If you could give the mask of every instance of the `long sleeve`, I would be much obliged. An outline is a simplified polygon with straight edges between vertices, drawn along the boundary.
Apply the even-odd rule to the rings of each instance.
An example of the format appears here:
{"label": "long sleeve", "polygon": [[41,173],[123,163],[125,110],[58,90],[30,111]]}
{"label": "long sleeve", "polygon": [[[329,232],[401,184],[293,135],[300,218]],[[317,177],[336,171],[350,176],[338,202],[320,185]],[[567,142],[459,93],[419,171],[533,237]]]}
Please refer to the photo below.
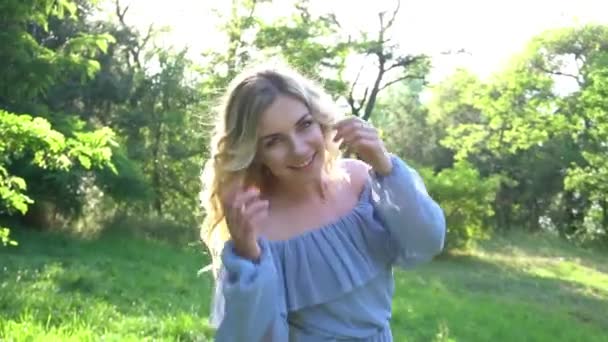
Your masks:
{"label": "long sleeve", "polygon": [[443,211],[437,203],[430,197],[422,180],[418,173],[396,156],[391,155],[391,160],[393,165],[391,174],[384,176],[372,172],[372,201],[377,215],[389,231],[392,239],[397,245],[397,254],[396,265],[406,268],[428,261],[443,250],[446,228],[445,217]]}
{"label": "long sleeve", "polygon": [[226,243],[222,255],[223,268],[218,280],[214,302],[214,318],[217,322],[218,326],[215,337],[216,342],[227,342],[250,341],[254,342],[279,341],[287,341],[289,333],[284,312],[281,308],[283,303],[279,295],[277,276],[270,249],[264,240],[260,239],[261,255],[260,260],[256,263],[238,256],[234,251],[232,242]]}

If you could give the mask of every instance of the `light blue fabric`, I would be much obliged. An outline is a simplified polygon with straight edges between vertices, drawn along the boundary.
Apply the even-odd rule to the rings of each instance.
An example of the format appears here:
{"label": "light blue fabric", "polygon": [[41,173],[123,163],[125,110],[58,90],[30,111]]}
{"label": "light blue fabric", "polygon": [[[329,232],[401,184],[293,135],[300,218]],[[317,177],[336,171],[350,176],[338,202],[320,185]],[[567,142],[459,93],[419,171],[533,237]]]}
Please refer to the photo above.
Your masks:
{"label": "light blue fabric", "polygon": [[231,241],[227,242],[222,253],[223,268],[220,273],[214,301],[212,316],[217,324],[216,342],[240,341],[306,342],[329,341],[392,342],[390,325],[394,287],[392,271],[393,266],[408,268],[430,260],[443,249],[445,234],[445,218],[442,210],[428,194],[418,174],[399,158],[392,156],[393,170],[389,176],[380,176],[372,173],[354,209],[334,222],[285,241],[271,241],[259,238],[262,253],[259,262],[255,263],[236,256]]}

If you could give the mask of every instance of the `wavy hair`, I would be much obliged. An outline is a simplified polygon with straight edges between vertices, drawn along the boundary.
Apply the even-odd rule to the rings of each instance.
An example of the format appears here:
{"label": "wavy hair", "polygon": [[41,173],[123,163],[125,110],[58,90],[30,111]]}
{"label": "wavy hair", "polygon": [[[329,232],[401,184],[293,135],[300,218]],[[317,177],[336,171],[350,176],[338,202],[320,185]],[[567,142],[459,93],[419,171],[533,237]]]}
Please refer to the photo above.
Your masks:
{"label": "wavy hair", "polygon": [[202,188],[200,199],[205,216],[201,232],[201,238],[211,253],[212,261],[211,267],[216,275],[220,264],[220,254],[225,242],[230,239],[221,202],[222,190],[237,179],[243,179],[247,185],[254,185],[262,188],[264,180],[264,171],[254,163],[258,144],[258,125],[261,116],[279,96],[288,96],[302,102],[309,110],[313,118],[320,126],[325,139],[325,163],[322,171],[331,178],[341,176],[340,170],[336,167],[336,161],[340,156],[338,145],[333,142],[333,125],[338,119],[340,113],[331,98],[315,83],[290,67],[276,66],[262,66],[243,72],[230,83],[218,111],[210,148],[211,154],[204,167],[201,178]]}

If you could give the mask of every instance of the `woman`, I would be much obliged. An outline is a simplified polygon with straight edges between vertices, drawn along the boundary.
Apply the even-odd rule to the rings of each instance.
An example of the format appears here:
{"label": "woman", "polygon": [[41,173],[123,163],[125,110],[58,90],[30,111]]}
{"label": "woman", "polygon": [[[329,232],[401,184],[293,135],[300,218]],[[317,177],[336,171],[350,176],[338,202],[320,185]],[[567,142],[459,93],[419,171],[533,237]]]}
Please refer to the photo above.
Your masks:
{"label": "woman", "polygon": [[[394,282],[391,269],[394,265],[405,268],[430,260],[442,250],[445,236],[445,220],[442,210],[429,196],[418,174],[397,157],[388,153],[374,128],[359,118],[339,119],[327,96],[311,82],[289,69],[267,68],[244,73],[233,82],[227,94],[212,142],[212,155],[203,174],[203,202],[206,214],[202,237],[212,253],[217,278],[212,317],[217,325],[216,341],[392,341],[390,322]],[[341,144],[358,155],[360,160],[341,158],[339,150]]]}

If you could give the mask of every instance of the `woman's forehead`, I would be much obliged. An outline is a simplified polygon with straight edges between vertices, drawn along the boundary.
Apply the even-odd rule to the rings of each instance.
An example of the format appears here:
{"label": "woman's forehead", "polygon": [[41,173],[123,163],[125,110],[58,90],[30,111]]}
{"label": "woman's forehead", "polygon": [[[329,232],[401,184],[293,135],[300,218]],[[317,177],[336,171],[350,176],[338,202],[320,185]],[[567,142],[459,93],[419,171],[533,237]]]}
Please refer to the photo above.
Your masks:
{"label": "woman's forehead", "polygon": [[302,101],[286,96],[279,96],[262,114],[259,123],[259,130],[261,135],[277,133],[286,129],[290,129],[304,117],[311,113],[308,108]]}

